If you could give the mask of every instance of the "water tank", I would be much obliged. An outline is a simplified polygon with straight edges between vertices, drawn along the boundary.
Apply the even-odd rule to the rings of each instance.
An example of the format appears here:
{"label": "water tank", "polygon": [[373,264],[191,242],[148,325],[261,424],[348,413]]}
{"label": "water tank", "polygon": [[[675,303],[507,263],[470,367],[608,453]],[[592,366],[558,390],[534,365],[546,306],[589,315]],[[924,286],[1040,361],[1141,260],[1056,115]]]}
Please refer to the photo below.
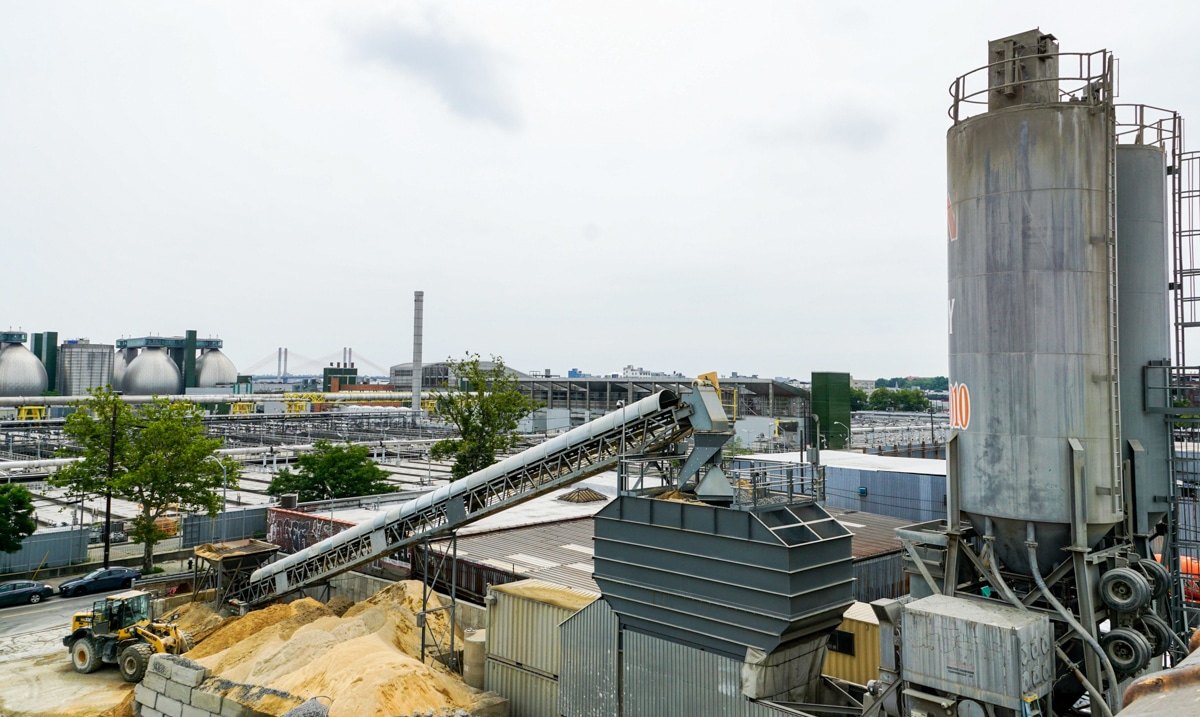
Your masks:
{"label": "water tank", "polygon": [[[1162,415],[1144,412],[1143,366],[1170,360],[1172,342],[1170,320],[1167,161],[1164,149],[1153,145],[1118,145],[1116,153],[1118,269],[1122,446],[1126,459],[1133,462],[1132,501],[1130,507],[1135,535],[1148,536],[1166,513],[1167,499],[1171,494],[1170,430]],[[1136,440],[1145,452],[1136,457],[1129,442]]]}
{"label": "water tank", "polygon": [[142,350],[139,354],[128,366],[122,381],[124,393],[128,395],[177,395],[183,392],[183,378],[180,369],[164,349],[153,347],[149,347]]}
{"label": "water tank", "polygon": [[1123,516],[1110,340],[1107,158],[1114,140],[1104,111],[1094,104],[1044,102],[1001,107],[956,123],[948,132],[947,149],[950,228],[948,239],[949,299],[949,369],[962,510],[981,534],[991,518],[997,553],[1010,569],[1028,574],[1025,523],[1035,523],[1039,565],[1044,574],[1067,557],[1074,485],[1072,438],[1080,448],[1089,546],[1094,546]]}
{"label": "water tank", "polygon": [[20,343],[1,343],[0,348],[0,397],[40,396],[48,388],[48,377],[45,368],[37,356]]}
{"label": "water tank", "polygon": [[196,363],[197,386],[203,388],[210,388],[218,385],[233,384],[237,382],[237,369],[229,358],[218,349],[209,349],[204,351]]}
{"label": "water tank", "polygon": [[112,389],[118,392],[123,391],[123,381],[127,369],[128,363],[125,350],[118,349],[113,356],[113,367],[111,381]]}
{"label": "water tank", "polygon": [[113,361],[113,345],[77,343],[64,343],[59,347],[57,363],[58,367],[56,382],[59,394],[67,396],[85,396],[92,388],[100,388],[112,383]]}

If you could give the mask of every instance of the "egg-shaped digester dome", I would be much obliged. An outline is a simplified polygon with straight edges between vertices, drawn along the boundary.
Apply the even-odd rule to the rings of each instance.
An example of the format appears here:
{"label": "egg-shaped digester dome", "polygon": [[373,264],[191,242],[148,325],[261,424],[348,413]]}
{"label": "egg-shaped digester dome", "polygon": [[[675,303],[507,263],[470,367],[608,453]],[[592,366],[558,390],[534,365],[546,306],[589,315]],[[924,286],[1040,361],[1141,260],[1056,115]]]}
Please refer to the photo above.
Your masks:
{"label": "egg-shaped digester dome", "polygon": [[197,359],[196,370],[197,386],[203,388],[211,388],[219,385],[237,383],[237,369],[230,359],[218,349],[208,349]]}
{"label": "egg-shaped digester dome", "polygon": [[111,382],[112,390],[118,392],[123,391],[123,381],[128,366],[125,350],[118,349],[115,354],[113,360],[113,366]]}
{"label": "egg-shaped digester dome", "polygon": [[126,368],[122,382],[123,392],[128,395],[177,395],[182,393],[183,385],[183,377],[179,368],[166,351],[160,348],[149,347],[143,350]]}
{"label": "egg-shaped digester dome", "polygon": [[48,377],[44,366],[37,356],[20,343],[2,343],[0,347],[0,396],[8,397],[29,396],[39,396],[48,388]]}

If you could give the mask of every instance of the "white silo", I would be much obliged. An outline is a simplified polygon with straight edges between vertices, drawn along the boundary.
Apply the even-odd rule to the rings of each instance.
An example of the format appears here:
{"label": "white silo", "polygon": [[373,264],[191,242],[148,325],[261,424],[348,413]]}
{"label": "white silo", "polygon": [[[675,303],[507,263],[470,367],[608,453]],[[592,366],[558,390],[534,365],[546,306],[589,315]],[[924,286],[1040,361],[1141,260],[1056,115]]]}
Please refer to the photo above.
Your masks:
{"label": "white silo", "polygon": [[122,387],[126,395],[177,395],[183,393],[183,378],[182,373],[167,351],[159,347],[145,347],[128,366],[123,376]]}

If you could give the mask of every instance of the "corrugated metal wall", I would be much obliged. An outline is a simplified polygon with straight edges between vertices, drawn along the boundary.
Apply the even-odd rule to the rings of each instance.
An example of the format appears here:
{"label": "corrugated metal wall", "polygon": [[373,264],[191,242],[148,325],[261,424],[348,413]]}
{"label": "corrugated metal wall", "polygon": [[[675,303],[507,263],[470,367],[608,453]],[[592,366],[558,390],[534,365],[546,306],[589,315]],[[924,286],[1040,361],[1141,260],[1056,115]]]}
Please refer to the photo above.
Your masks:
{"label": "corrugated metal wall", "polygon": [[660,717],[664,715],[687,715],[691,717],[777,717],[781,712],[750,700],[741,693],[741,662],[725,657],[625,629],[622,633],[623,641],[622,689],[623,717]]}
{"label": "corrugated metal wall", "polygon": [[559,687],[557,680],[489,658],[485,666],[485,689],[499,694],[509,700],[509,717],[558,717]]}
{"label": "corrugated metal wall", "polygon": [[[258,507],[219,513],[214,519],[201,515],[188,515],[183,518],[182,535],[182,547],[187,548],[213,542],[214,537],[219,540],[223,535],[227,540],[239,540],[265,536],[267,531],[267,507]],[[324,522],[328,525],[328,519]]]}
{"label": "corrugated metal wall", "polygon": [[[945,518],[946,477],[942,475],[915,474],[833,466],[826,466],[826,502],[829,506],[878,514],[919,522]],[[866,496],[860,495],[860,488],[866,488]]]}
{"label": "corrugated metal wall", "polygon": [[[496,599],[488,608],[487,655],[524,668],[534,670],[555,678],[559,675],[561,656],[559,625],[575,614],[574,610],[493,589],[489,594]],[[596,596],[564,587],[546,585],[554,589],[578,594],[585,600]]]}
{"label": "corrugated metal wall", "polygon": [[895,599],[908,593],[908,576],[904,570],[903,554],[899,551],[853,561],[854,595],[856,600],[867,603],[883,598]]}
{"label": "corrugated metal wall", "polygon": [[27,537],[22,541],[20,549],[14,553],[0,553],[0,573],[10,573],[30,571],[40,568],[59,567],[86,561],[88,557],[88,546],[89,530],[85,528],[58,528],[37,532]]}
{"label": "corrugated metal wall", "polygon": [[598,599],[560,625],[560,638],[562,659],[559,676],[559,713],[565,717],[619,717],[618,686],[619,655],[618,648],[618,619],[604,599]]}

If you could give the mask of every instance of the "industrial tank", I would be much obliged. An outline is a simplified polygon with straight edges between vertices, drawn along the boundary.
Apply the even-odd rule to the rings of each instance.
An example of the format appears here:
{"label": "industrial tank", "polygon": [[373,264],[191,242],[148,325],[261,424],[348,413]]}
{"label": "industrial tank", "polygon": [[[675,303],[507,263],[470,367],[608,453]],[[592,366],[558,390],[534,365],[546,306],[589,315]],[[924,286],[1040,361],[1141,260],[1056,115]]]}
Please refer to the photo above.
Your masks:
{"label": "industrial tank", "polygon": [[118,392],[123,391],[123,381],[127,369],[128,363],[126,356],[126,351],[122,349],[118,349],[113,356],[113,365],[111,381],[112,390]]}
{"label": "industrial tank", "polygon": [[83,341],[63,342],[59,348],[57,359],[57,389],[60,395],[71,396],[85,396],[92,388],[101,388],[112,383],[113,359],[113,345],[93,344]]}
{"label": "industrial tank", "polygon": [[[1170,327],[1167,159],[1164,149],[1153,145],[1123,144],[1116,147],[1118,277],[1122,440],[1125,459],[1131,461],[1133,473],[1131,510],[1135,535],[1147,536],[1164,517],[1171,490],[1169,458],[1171,453],[1169,428],[1160,414],[1144,412],[1144,379],[1142,367],[1156,362],[1169,363],[1172,341]],[[1139,456],[1129,442],[1138,441],[1142,450]]]}
{"label": "industrial tank", "polygon": [[6,342],[0,344],[0,396],[8,397],[25,396],[41,396],[48,386],[48,377],[45,368],[36,355],[20,343]]}
{"label": "industrial tank", "polygon": [[196,363],[196,386],[203,388],[211,388],[215,386],[236,383],[237,379],[237,369],[230,359],[218,349],[208,349],[203,352]]}
{"label": "industrial tank", "polygon": [[124,393],[128,395],[176,395],[182,393],[183,379],[180,369],[164,349],[156,347],[147,347],[128,365],[122,381]]}
{"label": "industrial tank", "polygon": [[[1055,93],[1032,93],[1034,104],[1011,103],[956,123],[948,132],[949,276],[949,357],[952,409],[962,510],[980,533],[985,533],[990,519],[997,555],[1013,570],[1028,573],[1026,522],[1035,522],[1039,566],[1044,573],[1067,557],[1072,512],[1074,439],[1081,450],[1089,545],[1095,545],[1123,516],[1116,460],[1117,436],[1110,326],[1107,159],[1113,139],[1109,115],[1092,104],[1048,101]],[[1058,68],[1046,66],[1056,83]]]}

